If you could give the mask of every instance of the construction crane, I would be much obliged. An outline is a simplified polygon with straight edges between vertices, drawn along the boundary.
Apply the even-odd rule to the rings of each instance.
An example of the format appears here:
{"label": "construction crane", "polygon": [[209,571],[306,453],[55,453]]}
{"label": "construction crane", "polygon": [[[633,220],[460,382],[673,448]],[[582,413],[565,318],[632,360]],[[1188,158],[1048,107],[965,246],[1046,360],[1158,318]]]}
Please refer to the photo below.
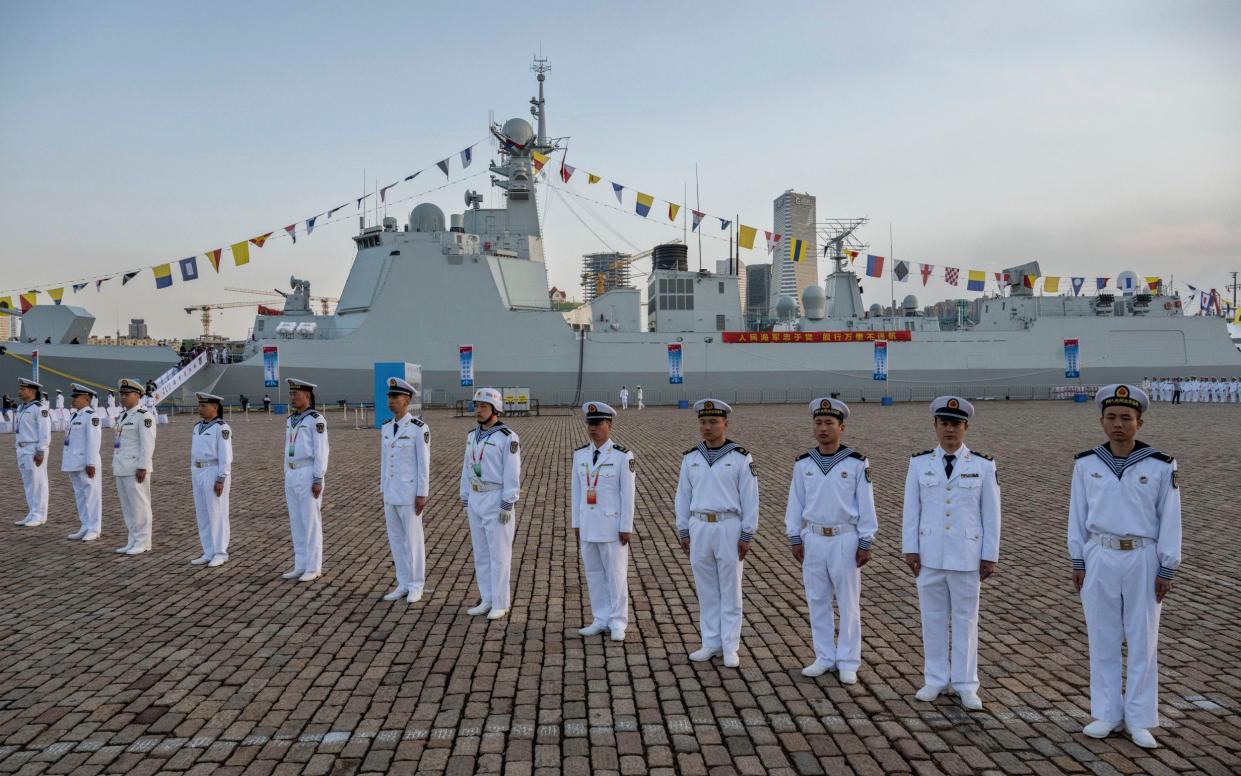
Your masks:
{"label": "construction crane", "polygon": [[210,330],[212,315],[212,310],[217,310],[244,307],[254,307],[261,306],[262,302],[240,301],[216,303],[188,306],[184,308],[187,314],[191,314],[196,311],[201,311],[202,337],[207,338],[211,336]]}
{"label": "construction crane", "polygon": [[[247,293],[272,297],[285,297],[285,293],[277,290],[268,291],[264,290],[232,287],[226,287],[225,290],[234,292]],[[334,304],[339,302],[339,298],[316,295],[312,295],[308,297],[311,302],[318,301],[321,305],[322,315],[329,315],[330,311],[329,304]]]}
{"label": "construction crane", "polygon": [[630,264],[652,255],[655,249],[651,248],[626,257],[610,262],[605,269],[600,269],[593,272],[584,272],[582,276],[583,282],[588,282],[592,273],[594,277],[596,298],[604,294],[606,290],[606,273]]}

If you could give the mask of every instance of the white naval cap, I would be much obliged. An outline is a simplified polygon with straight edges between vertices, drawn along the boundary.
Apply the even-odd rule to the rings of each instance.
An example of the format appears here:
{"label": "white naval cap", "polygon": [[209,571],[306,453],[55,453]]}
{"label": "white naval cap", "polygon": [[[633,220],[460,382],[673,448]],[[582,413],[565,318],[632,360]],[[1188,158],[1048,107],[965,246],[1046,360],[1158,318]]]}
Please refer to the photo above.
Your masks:
{"label": "white naval cap", "polygon": [[1112,406],[1128,407],[1137,411],[1139,415],[1145,413],[1149,405],[1148,395],[1138,387],[1125,384],[1112,384],[1100,388],[1096,394],[1095,401],[1100,410],[1104,410]]}
{"label": "white naval cap", "polygon": [[694,405],[695,412],[699,418],[708,417],[723,417],[727,418],[733,409],[726,403],[717,399],[709,398],[697,400]]}
{"label": "white naval cap", "polygon": [[490,404],[497,413],[503,412],[503,398],[500,392],[493,388],[486,387],[477,389],[474,394],[473,399],[475,403],[481,402]]}
{"label": "white naval cap", "polygon": [[88,395],[93,397],[97,396],[97,392],[94,390],[84,385],[77,383],[71,383],[70,387],[72,396],[83,395]]}
{"label": "white naval cap", "polygon": [[60,389],[55,389],[55,391],[57,394],[61,394],[64,392]]}
{"label": "white naval cap", "polygon": [[145,393],[145,387],[140,381],[127,378],[122,378],[118,384],[117,392],[132,392],[140,394]]}
{"label": "white naval cap", "polygon": [[585,420],[589,423],[593,421],[614,419],[616,412],[614,408],[607,404],[602,402],[588,402],[583,404],[581,409],[585,416]]}
{"label": "white naval cap", "polygon": [[395,377],[390,377],[387,382],[387,396],[394,396],[403,395],[411,398],[417,394],[417,389],[410,383],[402,379]]}
{"label": "white naval cap", "polygon": [[222,405],[223,401],[223,397],[205,392],[196,392],[197,402],[201,404],[214,402]]}
{"label": "white naval cap", "polygon": [[19,377],[18,380],[19,387],[26,387],[35,389],[40,391],[44,388],[41,384],[33,380]]}
{"label": "white naval cap", "polygon": [[967,420],[973,417],[975,411],[973,405],[963,398],[955,396],[940,396],[933,400],[930,406],[933,417],[954,420]]}
{"label": "white naval cap", "polygon": [[833,417],[840,421],[844,421],[850,415],[849,407],[843,402],[830,397],[821,397],[810,402],[809,407],[812,413],[812,417],[828,416]]}
{"label": "white naval cap", "polygon": [[296,390],[309,391],[313,392],[317,387],[317,385],[306,381],[295,378],[288,378],[286,381],[289,390]]}

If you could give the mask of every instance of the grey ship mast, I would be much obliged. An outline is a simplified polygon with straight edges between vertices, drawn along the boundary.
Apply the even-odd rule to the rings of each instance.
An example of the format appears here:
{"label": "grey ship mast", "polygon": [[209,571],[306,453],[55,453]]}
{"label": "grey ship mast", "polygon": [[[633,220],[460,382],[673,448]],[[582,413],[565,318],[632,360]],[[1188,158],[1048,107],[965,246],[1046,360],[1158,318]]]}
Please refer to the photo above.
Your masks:
{"label": "grey ship mast", "polygon": [[[546,101],[544,91],[545,76],[551,69],[549,61],[542,57],[536,57],[531,67],[538,81],[538,96],[530,99],[530,113],[536,124],[537,130],[521,119],[510,119],[502,126],[492,121],[490,128],[491,133],[499,142],[500,161],[489,166],[492,185],[504,190],[510,201],[531,200],[534,190],[534,170],[532,162],[532,152],[549,156],[563,147],[564,138],[548,138],[547,130]],[[482,198],[475,192],[467,192],[467,204],[477,208]]]}
{"label": "grey ship mast", "polygon": [[861,318],[865,315],[857,276],[846,265],[847,257],[844,252],[846,246],[854,250],[863,250],[867,246],[856,237],[856,231],[869,222],[869,217],[847,219],[830,219],[816,223],[818,234],[824,245],[824,252],[835,265],[834,270],[825,283],[825,293],[827,305],[827,318]]}

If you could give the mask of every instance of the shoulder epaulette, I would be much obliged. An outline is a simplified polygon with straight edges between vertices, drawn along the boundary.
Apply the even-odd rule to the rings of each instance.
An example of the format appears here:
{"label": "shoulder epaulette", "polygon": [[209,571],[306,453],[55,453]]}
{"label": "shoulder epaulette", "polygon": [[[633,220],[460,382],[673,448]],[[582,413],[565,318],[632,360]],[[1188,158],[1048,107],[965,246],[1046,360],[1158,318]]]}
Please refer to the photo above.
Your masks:
{"label": "shoulder epaulette", "polygon": [[507,426],[501,425],[498,430],[507,437],[513,433],[511,429]]}
{"label": "shoulder epaulette", "polygon": [[990,461],[994,461],[994,456],[974,450],[972,450],[971,453],[976,456],[983,458]]}
{"label": "shoulder epaulette", "polygon": [[744,456],[749,454],[748,450],[738,445],[738,446],[734,448],[734,451]]}
{"label": "shoulder epaulette", "polygon": [[798,461],[812,457],[810,452],[805,452],[798,456],[794,461]]}
{"label": "shoulder epaulette", "polygon": [[628,448],[624,447],[625,446],[613,443],[613,448],[618,451],[622,453],[627,453],[629,452]]}
{"label": "shoulder epaulette", "polygon": [[1162,452],[1154,452],[1149,456],[1165,462],[1166,463],[1174,463],[1174,457]]}
{"label": "shoulder epaulette", "polygon": [[319,413],[316,411],[312,409],[307,412],[307,413],[310,417],[315,418],[321,417]]}
{"label": "shoulder epaulette", "polygon": [[136,407],[138,408],[135,408],[137,412],[142,413],[146,413],[147,411],[146,409],[141,407]]}
{"label": "shoulder epaulette", "polygon": [[384,425],[386,425],[394,422],[395,418],[390,418],[384,421]]}
{"label": "shoulder epaulette", "polygon": [[935,450],[926,450],[919,452],[915,453],[910,456],[914,458],[932,454]]}
{"label": "shoulder epaulette", "polygon": [[411,420],[412,423],[420,427],[426,424],[425,422],[415,417],[412,417]]}
{"label": "shoulder epaulette", "polygon": [[1074,456],[1075,460],[1083,458],[1095,454],[1095,450],[1091,449],[1079,453]]}
{"label": "shoulder epaulette", "polygon": [[856,450],[851,450],[849,457],[857,459],[862,461],[866,461],[867,459],[866,455]]}
{"label": "shoulder epaulette", "polygon": [[575,452],[582,450],[590,446],[590,442],[583,444],[578,447],[575,448],[574,451]]}
{"label": "shoulder epaulette", "polygon": [[683,456],[689,455],[697,451],[697,447],[694,447],[684,451]]}

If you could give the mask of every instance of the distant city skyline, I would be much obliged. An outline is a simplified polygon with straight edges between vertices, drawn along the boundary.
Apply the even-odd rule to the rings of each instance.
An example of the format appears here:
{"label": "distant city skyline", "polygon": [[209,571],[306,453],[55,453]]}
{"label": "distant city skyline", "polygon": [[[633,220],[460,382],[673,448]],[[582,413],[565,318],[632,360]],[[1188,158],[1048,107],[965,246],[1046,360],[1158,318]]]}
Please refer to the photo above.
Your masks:
{"label": "distant city skyline", "polygon": [[[325,3],[179,5],[151,2],[0,7],[0,233],[5,234],[2,286],[18,291],[197,256],[200,279],[157,290],[148,270],[122,289],[119,279],[63,298],[94,313],[97,336],[123,330],[131,318],[144,317],[153,337],[197,336],[200,317],[186,306],[246,299],[225,287],[286,288],[289,275],[310,279],[315,294],[338,296],[351,262],[358,213],[352,204],[292,246],[279,229],[350,199],[391,181],[423,166],[430,171],[392,191],[385,213],[402,221],[420,200],[459,213],[465,189],[476,189],[494,206],[501,193],[487,185],[486,119],[526,116],[535,84],[528,65],[540,46],[553,65],[547,83],[549,131],[568,138],[568,164],[625,184],[628,197],[619,207],[607,188],[554,178],[540,193],[550,283],[581,299],[581,256],[596,252],[635,252],[685,233],[657,204],[646,220],[633,215],[633,190],[771,230],[771,200],[788,189],[816,196],[818,218],[870,216],[861,237],[889,260],[889,224],[897,259],[994,271],[1035,259],[1047,275],[1158,275],[1222,290],[1241,263],[1241,108],[1234,75],[1241,70],[1241,4],[1222,2],[859,5],[791,2],[774,27],[767,9],[739,3],[588,5],[550,2],[535,19],[496,3],[457,8],[379,2],[347,15]],[[701,238],[690,232],[690,266],[711,268],[728,254],[728,233],[709,221]],[[966,294],[934,278],[924,287],[916,275],[894,294],[914,293],[924,305]],[[256,310],[240,307],[215,313],[215,331],[245,337]],[[233,268],[227,244],[276,229],[246,267]],[[890,303],[889,281],[862,278],[866,303]],[[760,230],[755,250],[740,253],[748,265],[770,261]],[[475,158],[461,181],[456,153],[476,141]],[[213,247],[226,249],[218,275],[201,255]],[[450,156],[453,185],[433,167]],[[364,45],[348,26],[366,26]],[[831,270],[819,254],[818,277]]]}

